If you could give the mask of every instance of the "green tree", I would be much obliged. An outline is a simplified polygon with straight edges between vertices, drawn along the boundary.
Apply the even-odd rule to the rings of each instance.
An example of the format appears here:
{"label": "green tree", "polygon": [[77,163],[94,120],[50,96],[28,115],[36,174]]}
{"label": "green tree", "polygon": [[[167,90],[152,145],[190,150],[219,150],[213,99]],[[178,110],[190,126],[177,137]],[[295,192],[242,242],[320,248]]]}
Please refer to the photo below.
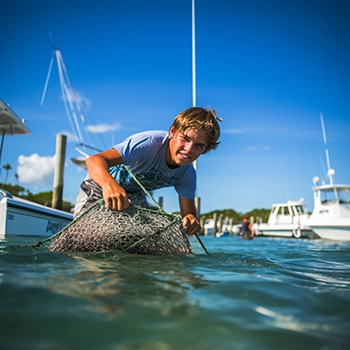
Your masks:
{"label": "green tree", "polygon": [[6,172],[4,183],[8,182],[7,181],[8,173],[9,170],[11,170],[11,165],[9,164],[5,164],[4,166],[3,164],[3,169],[7,171]]}

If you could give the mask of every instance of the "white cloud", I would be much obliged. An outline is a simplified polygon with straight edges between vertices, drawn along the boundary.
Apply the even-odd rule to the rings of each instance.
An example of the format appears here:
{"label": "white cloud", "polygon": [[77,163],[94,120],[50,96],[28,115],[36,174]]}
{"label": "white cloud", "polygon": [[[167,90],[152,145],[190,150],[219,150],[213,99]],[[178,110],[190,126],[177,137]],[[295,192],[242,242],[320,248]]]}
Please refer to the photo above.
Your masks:
{"label": "white cloud", "polygon": [[112,124],[107,124],[91,125],[87,125],[86,128],[87,131],[93,133],[103,133],[118,130],[122,127],[121,126],[119,123],[116,123]]}
{"label": "white cloud", "polygon": [[27,157],[22,155],[18,156],[18,166],[17,171],[19,183],[23,183],[37,185],[45,185],[53,183],[55,163],[55,156],[40,156],[36,153],[35,153]]}

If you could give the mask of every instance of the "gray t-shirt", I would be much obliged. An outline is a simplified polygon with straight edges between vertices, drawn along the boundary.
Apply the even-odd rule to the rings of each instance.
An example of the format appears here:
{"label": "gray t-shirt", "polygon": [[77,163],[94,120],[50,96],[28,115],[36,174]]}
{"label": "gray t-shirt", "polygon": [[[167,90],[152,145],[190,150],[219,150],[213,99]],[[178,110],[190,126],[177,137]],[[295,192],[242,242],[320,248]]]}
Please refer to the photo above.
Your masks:
{"label": "gray t-shirt", "polygon": [[[130,169],[133,174],[149,192],[161,188],[173,186],[178,194],[184,198],[195,199],[196,179],[196,173],[192,164],[172,169],[169,168],[166,163],[166,152],[169,141],[169,133],[166,131],[147,131],[132,135],[119,144],[113,146],[122,156],[124,164]],[[109,169],[111,174],[126,191],[132,203],[138,205],[147,206],[144,192],[122,164]],[[77,198],[74,214],[76,217],[80,213],[81,209],[86,209],[102,196],[102,188],[94,182],[88,174],[81,186],[81,190]]]}

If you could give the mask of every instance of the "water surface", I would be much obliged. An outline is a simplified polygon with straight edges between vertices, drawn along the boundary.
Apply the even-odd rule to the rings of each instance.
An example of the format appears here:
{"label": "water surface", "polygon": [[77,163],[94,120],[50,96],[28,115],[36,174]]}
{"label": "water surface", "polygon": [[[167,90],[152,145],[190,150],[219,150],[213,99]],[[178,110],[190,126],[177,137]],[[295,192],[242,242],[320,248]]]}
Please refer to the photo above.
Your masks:
{"label": "water surface", "polygon": [[347,349],[350,337],[350,242],[299,239],[285,239],[258,237],[251,241],[240,240],[236,237],[216,238],[208,236],[201,238],[210,255],[206,254],[193,239],[193,246],[198,254],[194,256],[165,256],[137,255],[115,251],[106,253],[73,253],[49,252],[44,248],[23,247],[27,244],[39,241],[37,237],[10,237],[0,241],[0,349],[94,349],[105,350],[150,349],[158,350],[189,349],[193,350],[250,349],[322,349],[326,350]]}

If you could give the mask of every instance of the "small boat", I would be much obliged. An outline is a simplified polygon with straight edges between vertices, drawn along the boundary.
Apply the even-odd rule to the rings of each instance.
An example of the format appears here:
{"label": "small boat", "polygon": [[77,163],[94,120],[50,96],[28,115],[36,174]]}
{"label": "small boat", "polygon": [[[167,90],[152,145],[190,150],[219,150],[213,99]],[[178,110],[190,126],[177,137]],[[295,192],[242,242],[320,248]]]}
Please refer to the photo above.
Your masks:
{"label": "small boat", "polygon": [[333,183],[332,178],[336,172],[332,169],[328,170],[328,175],[330,178],[330,184],[324,184],[318,185],[319,180],[318,176],[314,178],[314,185],[313,189],[314,193],[314,209],[308,221],[308,224],[317,235],[322,239],[345,240],[350,240],[350,185],[338,184]]}
{"label": "small boat", "polygon": [[[73,214],[38,204],[18,197],[13,196],[8,192],[0,188],[0,238],[10,235],[50,236],[56,233],[73,220]],[[22,135],[31,134],[30,130],[26,126],[24,120],[20,120],[17,116],[5,102],[0,99],[0,133],[2,137],[0,152],[0,161],[3,149],[3,145],[5,136],[14,135]]]}
{"label": "small boat", "polygon": [[0,188],[0,238],[10,235],[41,236],[50,236],[58,232],[73,220],[73,215],[70,213],[42,205],[17,197],[13,196],[8,192]]}
{"label": "small boat", "polygon": [[283,203],[273,204],[267,223],[256,223],[252,225],[256,236],[288,237],[291,238],[317,238],[317,237],[310,227],[306,223],[309,218],[309,215],[303,199],[300,199],[296,201],[290,201]]}

